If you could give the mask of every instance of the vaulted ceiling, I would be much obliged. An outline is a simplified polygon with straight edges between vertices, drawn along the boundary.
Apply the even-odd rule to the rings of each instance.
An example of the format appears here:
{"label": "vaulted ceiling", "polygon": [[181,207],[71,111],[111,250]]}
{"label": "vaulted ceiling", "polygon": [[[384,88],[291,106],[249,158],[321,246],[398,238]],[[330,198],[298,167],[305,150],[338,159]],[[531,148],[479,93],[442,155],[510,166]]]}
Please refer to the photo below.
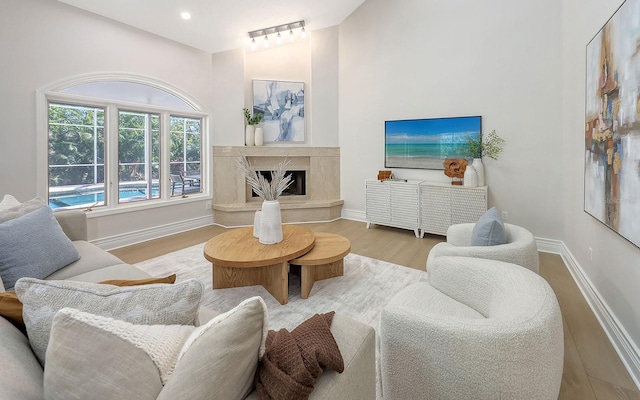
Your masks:
{"label": "vaulted ceiling", "polygon": [[[366,0],[108,0],[57,0],[102,16],[211,53],[240,48],[248,44],[248,32],[301,20],[305,20],[307,32],[336,25],[340,23]],[[188,21],[181,18],[181,12],[187,12],[192,15]]]}

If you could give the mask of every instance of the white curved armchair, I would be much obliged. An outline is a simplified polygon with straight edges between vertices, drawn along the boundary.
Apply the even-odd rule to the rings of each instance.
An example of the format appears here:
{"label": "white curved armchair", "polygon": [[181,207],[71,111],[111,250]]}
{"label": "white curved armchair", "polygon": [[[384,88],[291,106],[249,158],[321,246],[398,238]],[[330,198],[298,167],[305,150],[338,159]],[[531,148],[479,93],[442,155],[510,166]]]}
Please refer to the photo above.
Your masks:
{"label": "white curved armchair", "polygon": [[430,265],[436,257],[445,256],[453,256],[474,257],[501,261],[516,264],[524,267],[534,272],[539,273],[539,257],[536,243],[533,234],[526,229],[516,225],[508,224],[504,224],[506,232],[507,243],[502,245],[488,246],[472,246],[471,241],[472,231],[475,225],[474,223],[465,223],[449,226],[447,233],[447,242],[439,243],[433,247],[429,253],[427,260],[427,271],[429,271]]}
{"label": "white curved armchair", "polygon": [[564,351],[562,318],[556,297],[552,289],[542,277],[517,265],[497,261],[459,257],[438,257],[431,265],[430,283],[418,282],[400,291],[382,311],[380,325],[381,380],[384,398],[390,400],[435,399],[441,400],[484,399],[536,400],[557,399],[562,376]]}

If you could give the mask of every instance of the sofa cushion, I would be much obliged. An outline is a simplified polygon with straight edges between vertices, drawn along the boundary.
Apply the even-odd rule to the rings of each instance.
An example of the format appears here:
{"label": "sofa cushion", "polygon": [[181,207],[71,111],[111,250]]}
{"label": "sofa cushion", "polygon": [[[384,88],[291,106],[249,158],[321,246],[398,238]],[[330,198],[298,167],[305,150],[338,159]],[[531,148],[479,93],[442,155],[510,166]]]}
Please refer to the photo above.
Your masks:
{"label": "sofa cushion", "polygon": [[[105,267],[66,277],[64,280],[80,281],[85,282],[95,283],[116,277],[120,279],[145,279],[150,277],[150,275],[140,269],[128,264],[119,263],[115,265],[105,266]],[[68,269],[68,267],[67,267],[46,278],[46,280],[62,280],[57,278],[58,273]]]}
{"label": "sofa cushion", "polygon": [[[9,321],[25,333],[26,331],[22,315],[23,306],[17,296],[16,291],[0,292],[0,315]],[[136,280],[129,279],[109,280],[100,282],[98,283],[113,285],[122,287],[127,286],[134,286],[150,284],[171,284],[175,283],[177,275],[173,274],[165,277],[154,278],[134,279]],[[115,277],[119,275],[111,275]]]}
{"label": "sofa cushion", "polygon": [[80,255],[69,238],[65,235],[49,207],[41,207],[41,208],[19,217],[0,224],[0,275],[7,290],[11,289],[19,278],[26,277],[44,278],[61,268],[79,259]]}
{"label": "sofa cushion", "polygon": [[[98,270],[110,266],[124,263],[119,258],[107,252],[93,244],[86,241],[74,241],[73,244],[80,255],[80,259],[72,263],[48,276],[47,279],[56,280],[63,280],[92,271]],[[117,275],[110,275],[106,278],[100,279],[101,280],[116,276],[121,277]]]}
{"label": "sofa cushion", "polygon": [[505,228],[498,210],[494,206],[492,208],[486,211],[479,219],[472,230],[471,243],[472,246],[491,246],[505,244],[506,242],[506,237]]}
{"label": "sofa cushion", "polygon": [[44,375],[45,399],[85,399],[89,398],[112,399],[130,398],[141,399],[188,399],[192,400],[216,398],[229,399],[244,399],[251,389],[260,349],[264,346],[266,307],[261,298],[255,297],[245,301],[230,311],[215,318],[205,325],[198,327],[179,325],[138,325],[65,308],[56,314],[53,322]]}
{"label": "sofa cushion", "polygon": [[12,220],[20,217],[36,210],[47,206],[46,202],[41,198],[37,197],[27,201],[13,206],[0,211],[0,223]]}
{"label": "sofa cushion", "polygon": [[43,371],[33,353],[26,336],[8,321],[0,317],[0,359],[2,362],[2,367],[0,367],[0,398],[5,399],[36,400],[40,400],[44,398],[43,391]]}
{"label": "sofa cushion", "polygon": [[44,365],[45,356],[53,317],[60,309],[68,307],[100,315],[119,319],[134,323],[149,324],[181,324],[194,325],[197,321],[197,313],[204,287],[198,280],[189,280],[173,285],[153,285],[121,287],[91,283],[70,281],[46,281],[30,278],[21,278],[16,285],[17,296],[23,304],[23,317],[31,345],[40,362]]}

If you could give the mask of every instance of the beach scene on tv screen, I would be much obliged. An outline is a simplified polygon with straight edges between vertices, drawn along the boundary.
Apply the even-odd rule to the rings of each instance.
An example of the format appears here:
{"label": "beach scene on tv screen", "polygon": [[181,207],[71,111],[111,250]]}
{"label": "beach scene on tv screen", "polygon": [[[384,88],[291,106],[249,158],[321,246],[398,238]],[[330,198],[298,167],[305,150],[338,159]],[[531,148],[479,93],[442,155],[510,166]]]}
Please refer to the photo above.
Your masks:
{"label": "beach scene on tv screen", "polygon": [[479,138],[481,133],[481,116],[460,117],[389,121],[385,121],[385,168],[395,168],[443,169],[442,163],[446,158],[459,157],[465,157],[464,148],[468,138]]}

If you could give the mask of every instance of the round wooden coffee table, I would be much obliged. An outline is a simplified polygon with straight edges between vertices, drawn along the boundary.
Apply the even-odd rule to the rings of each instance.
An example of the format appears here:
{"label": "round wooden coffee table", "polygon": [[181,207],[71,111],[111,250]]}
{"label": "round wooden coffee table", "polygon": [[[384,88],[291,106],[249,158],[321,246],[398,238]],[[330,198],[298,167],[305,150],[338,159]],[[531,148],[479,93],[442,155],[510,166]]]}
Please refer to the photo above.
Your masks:
{"label": "round wooden coffee table", "polygon": [[283,225],[283,241],[277,244],[263,245],[253,235],[253,227],[240,228],[215,236],[206,243],[204,249],[204,257],[212,263],[214,289],[257,285],[261,285],[282,304],[286,304],[288,300],[288,261],[296,258],[308,252],[314,247],[315,237],[314,233],[308,229],[294,225]]}
{"label": "round wooden coffee table", "polygon": [[300,265],[301,269],[301,299],[307,299],[313,286],[316,281],[341,276],[344,274],[344,258],[350,251],[350,241],[346,238],[336,234],[321,232],[315,232],[315,245],[312,250],[297,258],[290,261],[291,265]]}

